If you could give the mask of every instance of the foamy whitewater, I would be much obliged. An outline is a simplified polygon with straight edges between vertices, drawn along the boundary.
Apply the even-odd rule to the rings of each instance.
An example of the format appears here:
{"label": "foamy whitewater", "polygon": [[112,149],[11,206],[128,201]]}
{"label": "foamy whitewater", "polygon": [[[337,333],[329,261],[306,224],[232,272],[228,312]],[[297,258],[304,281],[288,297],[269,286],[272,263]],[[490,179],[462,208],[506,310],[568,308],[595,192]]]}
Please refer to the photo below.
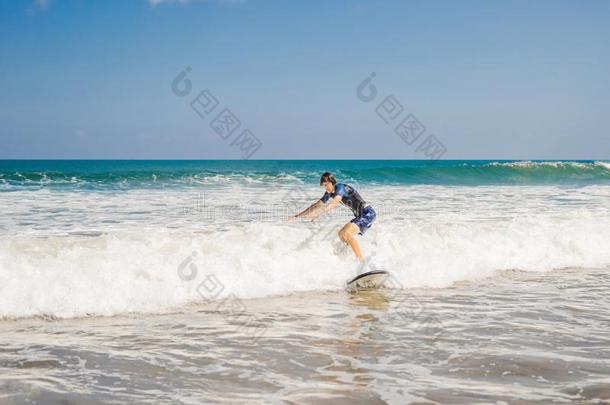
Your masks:
{"label": "foamy whitewater", "polygon": [[63,318],[134,313],[160,313],[179,310],[187,305],[230,297],[250,298],[310,291],[343,290],[345,281],[358,271],[352,252],[338,241],[336,232],[352,215],[344,206],[312,223],[307,221],[287,222],[287,217],[305,208],[324,194],[316,181],[323,170],[334,170],[339,181],[353,185],[379,214],[373,227],[360,241],[370,267],[387,269],[394,277],[394,288],[447,287],[456,282],[483,279],[503,270],[547,272],[565,268],[603,268],[610,265],[610,165],[605,162],[482,162],[460,161],[436,162],[357,161],[175,162],[34,162],[4,161],[0,173],[0,318],[9,319],[40,316]]}
{"label": "foamy whitewater", "polygon": [[[608,403],[610,397],[610,166],[607,162],[453,161],[0,161],[0,404],[202,404],[329,404],[491,404]],[[379,214],[375,224],[360,240],[369,267],[389,270],[388,288],[346,292],[345,282],[360,271],[351,250],[338,241],[337,230],[353,216],[343,206],[314,222],[286,220],[322,196],[318,176],[329,169],[340,181],[353,185]]]}

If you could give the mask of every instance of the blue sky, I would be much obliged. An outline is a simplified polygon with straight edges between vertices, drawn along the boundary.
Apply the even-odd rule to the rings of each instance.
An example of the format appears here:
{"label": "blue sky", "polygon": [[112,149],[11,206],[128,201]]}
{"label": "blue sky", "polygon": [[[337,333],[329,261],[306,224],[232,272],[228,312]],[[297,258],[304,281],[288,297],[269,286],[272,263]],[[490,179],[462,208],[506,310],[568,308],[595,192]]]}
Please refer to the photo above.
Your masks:
{"label": "blue sky", "polygon": [[[243,129],[249,129],[262,143],[253,158],[425,159],[417,143],[433,134],[448,150],[442,158],[610,159],[610,125],[607,116],[610,104],[610,1],[327,1],[247,0],[127,1],[39,0],[0,2],[0,158],[169,158],[206,159],[243,157],[239,148],[231,143]],[[418,141],[409,146],[393,132],[397,120],[386,124],[376,113],[376,107],[390,94],[404,107],[400,117],[412,114],[427,128]],[[223,108],[229,108],[242,124],[226,141],[211,129],[210,123]],[[203,119],[194,112],[189,103],[205,88],[218,99],[218,107]],[[364,103],[356,95],[356,87],[373,71],[376,75],[372,83],[378,91],[376,100]],[[172,91],[172,80],[188,66],[192,92],[180,98]]]}

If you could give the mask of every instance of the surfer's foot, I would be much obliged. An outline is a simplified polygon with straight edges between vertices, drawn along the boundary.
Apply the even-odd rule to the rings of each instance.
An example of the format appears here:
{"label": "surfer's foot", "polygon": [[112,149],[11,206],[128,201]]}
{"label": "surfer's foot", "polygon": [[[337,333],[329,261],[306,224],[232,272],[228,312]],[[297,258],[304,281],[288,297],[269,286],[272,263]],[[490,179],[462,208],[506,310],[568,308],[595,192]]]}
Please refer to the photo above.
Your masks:
{"label": "surfer's foot", "polygon": [[356,258],[358,259],[357,268],[357,274],[362,274],[376,269],[376,266],[372,266],[371,260],[372,258],[370,255],[369,257],[363,258]]}

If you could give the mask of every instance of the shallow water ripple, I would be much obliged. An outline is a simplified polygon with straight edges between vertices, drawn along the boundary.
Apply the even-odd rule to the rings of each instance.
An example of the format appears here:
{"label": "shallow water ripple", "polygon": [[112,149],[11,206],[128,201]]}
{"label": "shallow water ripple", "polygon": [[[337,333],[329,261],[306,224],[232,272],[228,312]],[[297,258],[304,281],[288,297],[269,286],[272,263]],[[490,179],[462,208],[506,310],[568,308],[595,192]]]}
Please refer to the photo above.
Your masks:
{"label": "shallow water ripple", "polygon": [[610,376],[609,299],[610,275],[607,270],[570,270],[549,273],[509,271],[478,282],[465,282],[448,289],[426,290],[377,290],[351,294],[341,291],[308,293],[246,301],[248,312],[257,315],[265,329],[261,338],[255,340],[245,326],[224,310],[218,311],[213,304],[192,307],[178,313],[164,315],[85,318],[55,321],[32,319],[0,323],[0,404],[35,402],[44,403],[331,403],[445,403],[449,404],[498,403],[607,403],[610,399]]}

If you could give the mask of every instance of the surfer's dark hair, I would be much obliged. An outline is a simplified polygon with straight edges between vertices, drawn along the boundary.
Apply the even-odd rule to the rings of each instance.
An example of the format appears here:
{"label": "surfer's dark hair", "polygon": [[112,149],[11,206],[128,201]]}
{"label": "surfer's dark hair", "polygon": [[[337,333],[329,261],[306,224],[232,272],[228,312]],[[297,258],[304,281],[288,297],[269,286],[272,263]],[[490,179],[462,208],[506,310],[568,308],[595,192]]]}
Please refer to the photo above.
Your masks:
{"label": "surfer's dark hair", "polygon": [[322,185],[326,182],[330,182],[334,185],[336,184],[336,180],[332,174],[333,173],[328,172],[324,172],[326,173],[323,173],[320,179],[320,185]]}

